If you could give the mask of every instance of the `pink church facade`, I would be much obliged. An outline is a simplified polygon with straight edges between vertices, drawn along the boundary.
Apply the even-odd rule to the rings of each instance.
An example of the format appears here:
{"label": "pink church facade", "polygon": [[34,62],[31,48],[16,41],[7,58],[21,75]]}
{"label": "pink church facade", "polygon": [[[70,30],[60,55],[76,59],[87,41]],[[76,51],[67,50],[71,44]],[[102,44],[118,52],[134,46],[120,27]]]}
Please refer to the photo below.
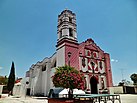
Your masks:
{"label": "pink church facade", "polygon": [[[87,91],[89,91],[92,93],[100,93],[104,90],[108,90],[108,88],[113,86],[112,77],[111,66],[110,61],[110,57],[108,53],[106,53],[98,46],[96,44],[91,38],[86,40],[85,42],[79,43],[78,44],[77,38],[76,25],[76,21],[75,14],[68,10],[65,10],[59,15],[58,20],[58,41],[56,46],[57,48],[57,57],[57,64],[58,66],[65,65],[65,64],[74,67],[84,74],[86,78],[87,84]],[[64,60],[64,64],[59,65],[60,60],[58,58]],[[72,56],[68,57],[68,53],[72,54],[70,55]],[[70,61],[70,65],[69,63]]]}
{"label": "pink church facade", "polygon": [[81,43],[78,43],[77,38],[77,31],[76,16],[72,11],[68,10],[65,10],[61,12],[61,13],[58,17],[57,35],[58,37],[56,47],[56,51],[51,57],[47,57],[41,61],[36,63],[31,66],[26,76],[29,83],[28,88],[27,86],[27,91],[30,95],[43,94],[47,96],[50,89],[54,88],[51,77],[54,75],[55,69],[56,68],[61,66],[68,65],[77,69],[84,74],[86,81],[86,87],[87,87],[85,91],[94,94],[102,93],[103,91],[107,91],[109,94],[109,87],[113,86],[112,78],[112,74],[109,54],[104,52],[91,38]]}

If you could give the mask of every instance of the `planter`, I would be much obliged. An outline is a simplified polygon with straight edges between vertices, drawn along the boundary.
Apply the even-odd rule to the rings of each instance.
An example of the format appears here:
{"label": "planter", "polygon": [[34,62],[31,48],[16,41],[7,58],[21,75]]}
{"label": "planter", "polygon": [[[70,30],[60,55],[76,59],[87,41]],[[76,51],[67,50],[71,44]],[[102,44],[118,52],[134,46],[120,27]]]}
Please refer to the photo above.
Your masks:
{"label": "planter", "polygon": [[48,101],[48,103],[74,103],[74,100],[72,100],[61,98],[49,98]]}
{"label": "planter", "polygon": [[67,98],[48,98],[48,103],[93,103],[92,100],[83,100],[75,99],[71,99],[71,100]]}

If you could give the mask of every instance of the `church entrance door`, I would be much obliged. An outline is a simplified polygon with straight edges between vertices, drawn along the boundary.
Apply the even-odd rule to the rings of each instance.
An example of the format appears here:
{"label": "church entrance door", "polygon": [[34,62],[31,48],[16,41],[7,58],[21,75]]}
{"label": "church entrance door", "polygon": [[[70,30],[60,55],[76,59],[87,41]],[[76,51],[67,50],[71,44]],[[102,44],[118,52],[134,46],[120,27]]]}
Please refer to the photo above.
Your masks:
{"label": "church entrance door", "polygon": [[92,76],[90,80],[91,92],[91,94],[98,94],[97,85],[98,81],[96,77],[94,76]]}

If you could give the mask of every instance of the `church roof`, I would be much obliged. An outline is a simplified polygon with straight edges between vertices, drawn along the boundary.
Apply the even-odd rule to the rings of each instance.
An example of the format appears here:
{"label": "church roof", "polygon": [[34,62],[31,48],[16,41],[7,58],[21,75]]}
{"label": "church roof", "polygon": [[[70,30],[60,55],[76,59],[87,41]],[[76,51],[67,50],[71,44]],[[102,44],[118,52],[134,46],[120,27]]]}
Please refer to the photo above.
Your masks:
{"label": "church roof", "polygon": [[79,47],[82,47],[80,48],[85,47],[83,48],[88,49],[99,52],[99,51],[104,52],[99,46],[97,46],[93,39],[90,38],[85,41],[79,44]]}
{"label": "church roof", "polygon": [[73,15],[75,15],[75,13],[74,13],[70,10],[66,9],[62,11],[60,15],[57,16],[61,16],[62,14],[69,13]]}

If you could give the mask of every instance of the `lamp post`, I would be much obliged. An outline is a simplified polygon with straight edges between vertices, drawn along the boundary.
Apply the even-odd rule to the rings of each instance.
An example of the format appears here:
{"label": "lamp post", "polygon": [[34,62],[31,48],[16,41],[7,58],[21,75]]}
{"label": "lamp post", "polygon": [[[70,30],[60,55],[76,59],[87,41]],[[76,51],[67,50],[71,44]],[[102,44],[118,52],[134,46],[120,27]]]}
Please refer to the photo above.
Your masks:
{"label": "lamp post", "polygon": [[[69,98],[73,98],[73,89],[69,88],[68,95]],[[70,62],[71,52],[66,53],[68,54],[68,64],[70,68]],[[70,82],[69,83],[70,85]]]}
{"label": "lamp post", "polygon": [[68,64],[70,67],[70,62],[71,52],[68,52]]}
{"label": "lamp post", "polygon": [[26,99],[27,91],[27,86],[29,83],[30,82],[26,81],[25,86],[25,97]]}

